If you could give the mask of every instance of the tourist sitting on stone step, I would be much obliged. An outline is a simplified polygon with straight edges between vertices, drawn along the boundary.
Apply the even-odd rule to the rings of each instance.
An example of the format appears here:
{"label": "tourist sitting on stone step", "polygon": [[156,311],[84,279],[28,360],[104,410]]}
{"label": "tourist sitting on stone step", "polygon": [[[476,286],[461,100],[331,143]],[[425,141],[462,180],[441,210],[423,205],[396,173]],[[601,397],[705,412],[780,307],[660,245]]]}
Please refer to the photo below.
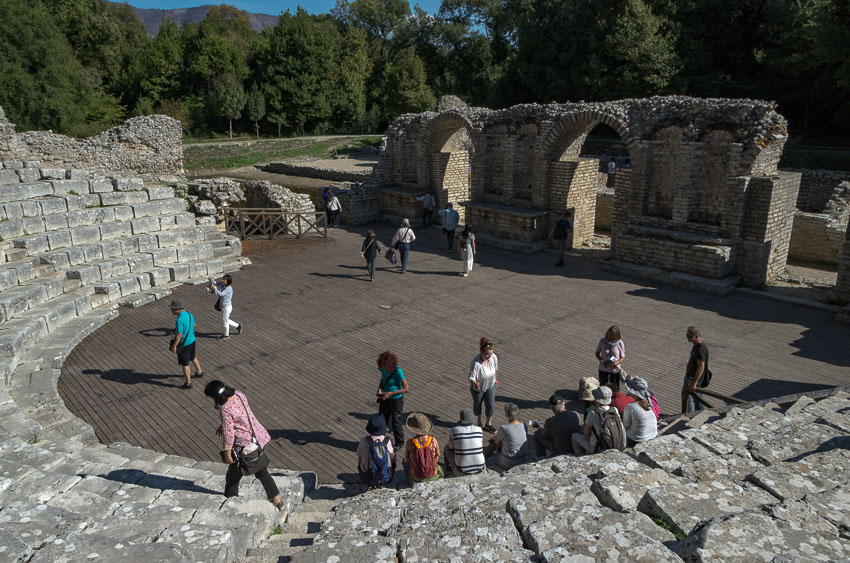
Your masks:
{"label": "tourist sitting on stone step", "polygon": [[604,385],[612,390],[612,399],[611,406],[617,409],[621,416],[623,415],[625,407],[629,404],[634,402],[634,398],[627,394],[622,394],[615,385],[611,383],[608,383]]}
{"label": "tourist sitting on stone step", "polygon": [[496,461],[499,467],[506,470],[517,465],[530,461],[527,435],[529,426],[519,420],[519,407],[511,402],[505,405],[504,411],[509,423],[500,426],[496,436],[492,437],[484,452],[485,457],[489,457],[498,450]]}
{"label": "tourist sitting on stone step", "polygon": [[594,408],[589,410],[586,416],[581,432],[577,432],[572,435],[572,442],[573,450],[575,455],[583,455],[596,452],[599,440],[598,436],[602,435],[602,419],[600,413],[610,409],[612,392],[609,387],[604,386],[594,389],[592,393],[595,403]]}
{"label": "tourist sitting on stone step", "polygon": [[[239,483],[243,475],[237,456],[255,451],[257,446],[265,447],[271,439],[267,431],[255,417],[244,394],[218,380],[213,380],[208,383],[204,391],[205,395],[213,399],[215,408],[219,410],[221,424],[215,433],[222,437],[222,459],[228,466],[225,481],[224,496],[229,497],[238,496]],[[283,505],[279,497],[279,489],[266,467],[252,474],[261,482],[269,501],[279,510]]]}
{"label": "tourist sitting on stone step", "polygon": [[633,447],[637,444],[653,438],[657,436],[657,419],[653,409],[652,396],[645,380],[638,378],[634,378],[625,382],[625,387],[628,394],[634,398],[634,402],[626,406],[623,418],[623,422],[627,436],[627,447]]}
{"label": "tourist sitting on stone step", "polygon": [[579,382],[578,399],[583,403],[584,411],[584,420],[586,420],[590,412],[595,409],[595,400],[593,396],[593,391],[599,387],[599,383],[596,377],[582,377]]}
{"label": "tourist sitting on stone step", "polygon": [[386,436],[387,426],[382,414],[374,414],[369,420],[366,426],[367,435],[360,440],[357,450],[358,470],[361,483],[378,487],[387,485],[392,481],[395,470],[395,453],[393,447],[392,439]]}
{"label": "tourist sitting on stone step", "polygon": [[438,464],[440,449],[436,438],[430,435],[432,424],[425,414],[419,413],[411,413],[407,419],[405,427],[415,436],[407,441],[405,448],[405,458],[403,463],[408,484],[412,485],[419,482],[431,481],[444,478],[443,468]]}
{"label": "tourist sitting on stone step", "polygon": [[579,414],[566,408],[566,404],[560,395],[554,394],[549,399],[549,404],[554,415],[546,420],[541,426],[539,422],[535,422],[534,426],[538,429],[533,436],[536,452],[539,457],[564,455],[573,453],[571,437],[573,433],[581,431],[582,422]]}
{"label": "tourist sitting on stone step", "polygon": [[483,451],[483,431],[476,423],[475,415],[472,409],[465,408],[460,410],[460,419],[457,425],[450,429],[448,445],[444,448],[444,456],[447,466],[455,476],[477,474],[485,469],[485,460]]}

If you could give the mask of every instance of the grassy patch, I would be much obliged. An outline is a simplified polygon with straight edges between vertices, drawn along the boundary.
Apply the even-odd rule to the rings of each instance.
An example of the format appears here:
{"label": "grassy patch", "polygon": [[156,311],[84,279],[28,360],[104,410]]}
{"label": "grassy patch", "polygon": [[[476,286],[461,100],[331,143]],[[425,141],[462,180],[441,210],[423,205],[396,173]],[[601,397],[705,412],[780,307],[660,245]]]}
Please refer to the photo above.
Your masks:
{"label": "grassy patch", "polygon": [[190,144],[184,145],[184,167],[188,170],[233,168],[252,165],[261,162],[281,159],[311,157],[328,158],[333,156],[334,152],[338,154],[347,154],[368,147],[377,147],[382,137],[375,135],[322,140],[308,139],[253,141],[235,144],[194,146]]}
{"label": "grassy patch", "polygon": [[275,526],[271,534],[272,536],[276,535],[280,535],[282,533],[280,525],[279,524]]}
{"label": "grassy patch", "polygon": [[661,517],[652,517],[653,522],[660,527],[671,532],[679,542],[685,539],[685,535],[674,530],[670,523]]}

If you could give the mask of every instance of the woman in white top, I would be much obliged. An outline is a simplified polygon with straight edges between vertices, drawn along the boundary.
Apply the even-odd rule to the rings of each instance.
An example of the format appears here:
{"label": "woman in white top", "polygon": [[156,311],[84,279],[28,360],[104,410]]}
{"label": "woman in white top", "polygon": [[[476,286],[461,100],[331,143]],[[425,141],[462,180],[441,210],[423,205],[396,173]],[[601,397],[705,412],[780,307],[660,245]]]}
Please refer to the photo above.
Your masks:
{"label": "woman in white top", "polygon": [[222,314],[223,332],[219,339],[230,339],[230,327],[236,328],[237,334],[242,334],[242,325],[236,322],[230,318],[233,309],[232,304],[233,291],[232,284],[232,278],[229,274],[225,274],[222,278],[221,282],[216,283],[213,278],[209,278],[209,285],[210,291],[214,292],[218,297],[220,301],[220,309]]}
{"label": "woman in white top", "polygon": [[471,226],[467,225],[463,231],[459,238],[458,251],[463,263],[463,269],[462,276],[467,277],[472,268],[474,259],[474,255],[476,252],[475,235],[473,234]]}
{"label": "woman in white top", "polygon": [[[469,375],[470,389],[473,400],[473,411],[477,418],[478,426],[494,434],[496,430],[492,423],[495,400],[495,394],[498,383],[497,377],[498,367],[498,361],[493,348],[493,344],[485,337],[481,337],[480,342],[480,352],[472,361]],[[482,426],[482,404],[484,405],[487,423]]]}
{"label": "woman in white top", "polygon": [[635,402],[626,405],[623,417],[623,422],[627,435],[627,447],[633,447],[639,443],[644,442],[657,436],[657,419],[650,403],[650,393],[646,381],[641,378],[634,378],[624,383],[627,393],[635,398]]}
{"label": "woman in white top", "polygon": [[329,215],[328,219],[331,226],[333,227],[337,227],[339,222],[339,217],[341,210],[341,203],[333,191],[328,192],[327,207]]}
{"label": "woman in white top", "polygon": [[410,221],[406,218],[404,218],[399,228],[394,235],[392,241],[391,246],[397,248],[400,254],[400,259],[401,273],[404,274],[406,272],[407,268],[408,257],[410,249],[410,245],[416,238],[414,233],[410,226]]}

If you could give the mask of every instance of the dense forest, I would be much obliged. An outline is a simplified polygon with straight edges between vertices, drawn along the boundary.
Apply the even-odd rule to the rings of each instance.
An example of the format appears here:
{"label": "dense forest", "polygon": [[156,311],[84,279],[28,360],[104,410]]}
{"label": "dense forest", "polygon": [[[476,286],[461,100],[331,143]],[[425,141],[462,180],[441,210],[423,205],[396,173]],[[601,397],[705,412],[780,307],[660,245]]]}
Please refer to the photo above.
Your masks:
{"label": "dense forest", "polygon": [[0,0],[0,104],[19,129],[48,129],[76,136],[88,136],[132,116],[162,112],[181,120],[187,134],[198,136],[235,130],[268,135],[338,132],[379,132],[398,114],[432,109],[439,95],[456,94],[470,104],[497,108],[525,102],[590,101],[669,94],[718,97],[750,97],[776,100],[795,132],[805,137],[844,137],[850,130],[850,0],[443,0],[438,14],[428,14],[404,0],[338,0],[330,14],[284,13],[276,26],[253,32],[246,13],[226,5],[213,8],[202,22],[181,28],[166,22],[156,37],[149,37],[129,6],[97,0]]}

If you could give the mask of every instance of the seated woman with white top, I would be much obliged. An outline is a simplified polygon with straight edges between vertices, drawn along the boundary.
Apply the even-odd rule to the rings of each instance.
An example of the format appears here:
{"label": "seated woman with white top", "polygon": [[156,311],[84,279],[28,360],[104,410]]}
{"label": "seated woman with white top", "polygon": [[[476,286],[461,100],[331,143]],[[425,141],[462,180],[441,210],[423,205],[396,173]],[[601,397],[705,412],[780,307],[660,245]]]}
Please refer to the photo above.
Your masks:
{"label": "seated woman with white top", "polygon": [[627,436],[627,447],[633,447],[639,443],[644,442],[657,436],[657,419],[650,402],[651,393],[645,380],[641,378],[635,378],[625,382],[626,393],[634,397],[635,402],[626,405],[623,416],[623,422]]}

